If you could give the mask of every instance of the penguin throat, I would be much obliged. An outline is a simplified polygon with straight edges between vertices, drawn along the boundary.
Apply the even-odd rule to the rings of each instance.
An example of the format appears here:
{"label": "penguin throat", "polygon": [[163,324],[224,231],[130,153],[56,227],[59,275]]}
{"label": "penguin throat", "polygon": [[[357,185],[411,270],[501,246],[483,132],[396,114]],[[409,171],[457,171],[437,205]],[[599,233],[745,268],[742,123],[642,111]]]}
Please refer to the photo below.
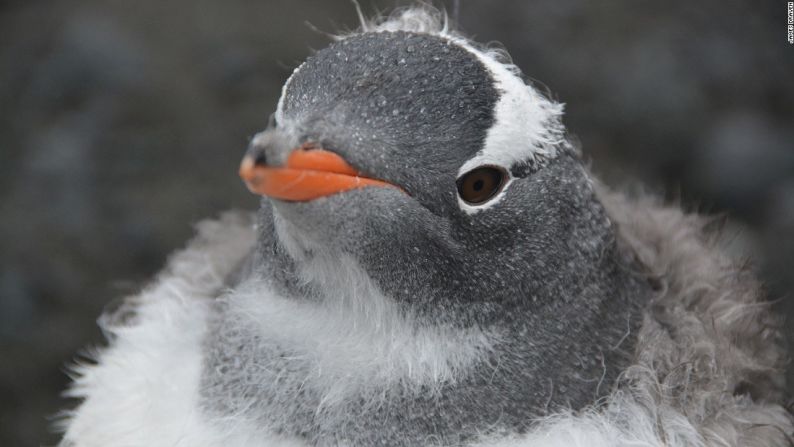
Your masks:
{"label": "penguin throat", "polygon": [[[229,317],[250,330],[252,335],[295,357],[294,367],[307,370],[309,377],[315,377],[317,389],[323,389],[324,401],[328,402],[371,386],[434,387],[453,382],[465,371],[485,357],[499,339],[498,335],[478,328],[462,328],[431,322],[414,314],[408,307],[396,302],[384,293],[352,256],[326,247],[321,247],[304,239],[282,220],[276,217],[275,228],[278,239],[293,260],[299,288],[286,288],[276,284],[261,284],[277,280],[270,278],[253,278],[242,284],[228,297]],[[256,291],[272,290],[263,297]]]}

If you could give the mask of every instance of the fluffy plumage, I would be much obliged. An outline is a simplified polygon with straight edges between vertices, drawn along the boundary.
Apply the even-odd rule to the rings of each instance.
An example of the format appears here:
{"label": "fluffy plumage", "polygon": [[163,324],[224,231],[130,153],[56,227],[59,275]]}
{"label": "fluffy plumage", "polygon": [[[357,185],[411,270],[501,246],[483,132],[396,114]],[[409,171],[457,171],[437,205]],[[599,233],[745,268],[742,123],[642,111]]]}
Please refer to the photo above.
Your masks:
{"label": "fluffy plumage", "polygon": [[[600,195],[626,242],[634,247],[659,280],[661,292],[645,315],[633,362],[608,397],[579,412],[563,412],[538,420],[525,436],[502,439],[484,439],[475,445],[500,447],[613,446],[788,446],[794,431],[791,415],[779,404],[783,388],[778,324],[768,311],[760,287],[743,265],[725,255],[718,234],[703,231],[709,220],[684,213],[674,207],[664,207],[650,197],[631,198],[603,190]],[[250,216],[230,213],[219,220],[199,224],[199,235],[185,250],[173,256],[164,273],[135,300],[135,316],[123,322],[106,321],[103,328],[111,337],[111,345],[96,355],[96,364],[85,363],[76,367],[76,382],[69,395],[85,400],[68,418],[63,446],[232,446],[300,446],[301,441],[282,439],[261,432],[242,419],[223,429],[213,427],[195,411],[198,397],[200,339],[215,298],[225,290],[223,279],[246,254],[255,236]]]}
{"label": "fluffy plumage", "polygon": [[[415,196],[366,189],[304,204],[263,201],[256,228],[250,215],[235,212],[199,226],[199,235],[143,293],[100,321],[111,345],[95,354],[95,362],[77,366],[71,396],[84,400],[64,421],[64,446],[220,446],[390,444],[498,446],[783,446],[792,441],[792,417],[780,405],[783,389],[778,327],[752,274],[727,256],[704,220],[642,196],[634,198],[599,187],[563,137],[560,107],[520,81],[519,72],[501,52],[482,48],[450,31],[437,12],[411,8],[387,21],[363,22],[362,30],[299,67],[286,84],[275,115],[278,125],[253,140],[271,163],[284,159],[287,150],[306,136],[330,143],[365,170],[391,176]],[[511,184],[485,206],[473,207],[452,198],[455,176],[483,163],[509,168]],[[462,96],[455,86],[412,101],[409,96],[427,69],[469,92]],[[424,69],[389,68],[398,52]],[[450,115],[423,121],[424,104]],[[389,61],[363,58],[372,47],[388,52]],[[406,150],[420,167],[400,172]],[[426,65],[425,55],[446,54],[443,63]],[[451,108],[443,98],[462,98],[460,108]],[[404,123],[413,116],[415,128],[407,136]],[[380,82],[398,91],[382,92]]]}

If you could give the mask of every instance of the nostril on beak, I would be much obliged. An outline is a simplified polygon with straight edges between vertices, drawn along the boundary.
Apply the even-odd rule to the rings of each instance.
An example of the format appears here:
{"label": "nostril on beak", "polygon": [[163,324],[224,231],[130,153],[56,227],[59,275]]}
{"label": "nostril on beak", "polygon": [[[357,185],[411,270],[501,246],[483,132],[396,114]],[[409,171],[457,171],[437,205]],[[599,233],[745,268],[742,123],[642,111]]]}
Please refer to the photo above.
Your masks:
{"label": "nostril on beak", "polygon": [[254,165],[259,165],[263,166],[267,165],[267,159],[266,155],[264,151],[257,151],[253,156],[253,161]]}
{"label": "nostril on beak", "polygon": [[254,165],[267,165],[268,163],[266,152],[266,146],[260,143],[253,141],[248,147],[245,154],[245,158],[250,160]]}
{"label": "nostril on beak", "polygon": [[267,158],[265,149],[262,145],[254,144],[250,144],[240,165],[239,172],[240,177],[247,183],[252,184],[258,182],[258,177],[255,168],[259,166],[267,166]]}

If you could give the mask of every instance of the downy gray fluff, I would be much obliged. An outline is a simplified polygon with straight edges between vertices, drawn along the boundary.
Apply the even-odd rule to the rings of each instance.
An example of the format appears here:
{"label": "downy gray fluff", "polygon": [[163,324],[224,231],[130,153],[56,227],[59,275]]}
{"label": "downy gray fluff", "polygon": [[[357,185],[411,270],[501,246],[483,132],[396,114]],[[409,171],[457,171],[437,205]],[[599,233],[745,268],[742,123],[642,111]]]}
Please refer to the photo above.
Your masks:
{"label": "downy gray fluff", "polygon": [[[706,218],[688,214],[642,194],[634,198],[598,185],[565,138],[560,119],[563,108],[520,81],[520,74],[503,53],[480,47],[448,29],[439,12],[415,7],[382,21],[362,21],[362,28],[306,61],[286,84],[276,114],[277,125],[254,138],[252,149],[278,162],[305,137],[324,142],[362,170],[400,184],[407,193],[370,187],[303,204],[264,200],[258,216],[235,212],[198,225],[198,237],[174,256],[153,284],[100,321],[110,343],[75,369],[75,383],[68,394],[83,401],[63,419],[63,446],[294,446],[319,445],[620,446],[787,446],[794,435],[792,416],[781,405],[784,390],[779,322],[770,312],[761,287],[744,264],[730,258]],[[460,200],[448,186],[470,169],[485,164],[504,167],[510,178],[498,196],[480,207]],[[402,83],[426,75],[464,86],[417,96]],[[377,82],[345,83],[358,75],[357,63],[363,64]],[[407,154],[415,166],[406,171],[388,157]],[[382,144],[378,158],[365,151]],[[433,140],[435,152],[426,150],[426,141]]]}

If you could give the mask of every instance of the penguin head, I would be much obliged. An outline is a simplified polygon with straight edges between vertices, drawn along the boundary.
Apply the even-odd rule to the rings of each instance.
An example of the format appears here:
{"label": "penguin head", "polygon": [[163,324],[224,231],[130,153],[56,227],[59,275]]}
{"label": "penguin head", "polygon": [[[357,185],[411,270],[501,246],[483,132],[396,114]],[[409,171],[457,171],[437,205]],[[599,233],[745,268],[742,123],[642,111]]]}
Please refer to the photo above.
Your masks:
{"label": "penguin head", "polygon": [[566,141],[561,120],[562,108],[527,82],[503,52],[484,49],[445,29],[429,31],[420,27],[403,26],[398,29],[380,28],[349,35],[318,52],[296,69],[283,88],[272,126],[253,139],[240,170],[251,190],[266,196],[262,206],[268,219],[275,219],[275,233],[299,263],[323,251],[351,255],[387,296],[416,312],[460,324],[483,324],[510,317],[517,309],[528,312],[555,301],[578,305],[572,297],[587,288],[580,274],[599,268],[595,265],[612,239],[612,228],[594,193],[592,183],[572,146]]}

